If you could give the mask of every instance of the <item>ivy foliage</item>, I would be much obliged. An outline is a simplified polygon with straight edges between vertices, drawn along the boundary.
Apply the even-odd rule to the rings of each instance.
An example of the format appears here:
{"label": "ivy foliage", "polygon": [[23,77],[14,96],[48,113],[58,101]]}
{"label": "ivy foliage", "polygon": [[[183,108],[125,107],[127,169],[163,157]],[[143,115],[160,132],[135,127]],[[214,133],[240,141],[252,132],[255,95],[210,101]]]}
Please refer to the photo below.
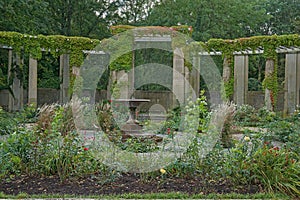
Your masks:
{"label": "ivy foliage", "polygon": [[[284,35],[276,36],[278,35],[266,36],[255,36],[247,38],[243,38],[232,40],[213,39],[209,40],[206,44],[206,49],[209,51],[221,51],[223,56],[228,58],[231,67],[233,72],[233,66],[232,61],[234,52],[240,52],[252,50],[254,53],[258,48],[263,48],[264,50],[263,56],[267,59],[274,60],[274,69],[272,73],[266,75],[265,80],[264,78],[263,84],[264,88],[270,90],[270,98],[274,109],[274,105],[275,107],[278,92],[277,69],[278,68],[277,63],[277,56],[276,48],[282,46],[287,47],[300,46],[300,36],[297,34],[290,35]],[[234,82],[235,81],[231,80],[227,83],[225,83],[225,91],[232,91],[228,93],[231,96]],[[233,79],[233,76],[230,78]]]}
{"label": "ivy foliage", "polygon": [[[80,66],[83,56],[82,50],[92,50],[99,44],[100,44],[100,40],[83,37],[71,37],[59,35],[51,35],[47,36],[41,35],[34,36],[15,32],[0,32],[0,45],[12,47],[15,51],[19,51],[23,50],[25,53],[29,53],[33,58],[39,59],[42,55],[42,50],[49,50],[52,54],[57,56],[66,53],[70,53],[73,63],[70,65]],[[246,51],[250,49],[254,51],[259,48],[263,48],[265,58],[274,60],[277,55],[275,51],[277,47],[283,46],[287,47],[296,46],[300,46],[300,38],[298,34],[293,34],[291,35],[284,35],[276,36],[278,35],[266,36],[255,36],[247,38],[241,38],[233,40],[215,39],[211,39],[206,42],[193,42],[185,46],[189,49],[202,49],[210,52],[215,51],[221,51],[224,56],[228,57],[236,51]],[[126,30],[133,29],[133,26],[123,25],[111,27],[112,33],[116,34]],[[187,34],[192,31],[192,27],[186,26],[176,26],[170,27],[170,29]],[[105,50],[113,50],[118,47],[110,47]],[[101,40],[101,44],[105,44],[105,40]],[[159,29],[160,34],[163,29]],[[113,43],[109,42],[108,41],[109,46]],[[154,28],[150,30],[155,30]]]}
{"label": "ivy foliage", "polygon": [[[51,35],[47,36],[41,35],[34,36],[15,32],[0,32],[0,45],[12,47],[15,51],[20,52],[22,51],[29,54],[34,58],[39,59],[42,57],[42,50],[50,51],[55,57],[65,53],[70,53],[70,66],[80,66],[84,59],[83,50],[92,50],[101,42],[105,52],[113,52],[119,57],[111,58],[113,61],[110,67],[113,70],[129,70],[132,65],[131,53],[132,49],[132,35],[126,35],[116,36],[102,41],[83,37],[70,37],[59,35]],[[177,41],[176,46],[182,47],[187,54],[186,49],[195,51],[202,51],[204,50],[210,52],[217,51],[221,51],[223,56],[229,60],[230,66],[233,67],[232,60],[234,52],[246,52],[250,50],[255,51],[260,48],[264,48],[264,57],[275,61],[274,72],[265,77],[264,83],[264,87],[270,90],[272,95],[272,98],[276,100],[278,87],[277,78],[277,57],[276,48],[283,46],[287,47],[300,46],[300,38],[298,34],[288,35],[256,36],[231,40],[217,39],[211,39],[206,42],[192,42],[188,44],[184,41]],[[166,31],[172,32],[178,31],[188,35],[192,33],[192,27],[184,25],[185,26],[174,26],[166,30],[166,27],[147,28],[149,34],[162,34]],[[123,25],[110,27],[113,34],[121,33],[123,31],[133,29],[133,26]],[[232,80],[225,84],[227,91],[232,91],[233,82]],[[120,44],[118,41],[124,41],[129,44],[123,45],[129,49],[120,49],[118,48]],[[117,37],[125,37],[125,39],[119,38]]]}
{"label": "ivy foliage", "polygon": [[[156,33],[162,33],[172,31],[177,31],[184,34],[191,36],[191,35],[193,31],[192,27],[187,25],[179,25],[177,26],[164,27],[154,26],[147,26],[147,30],[151,30],[152,35],[156,30]],[[110,29],[112,34],[114,35],[130,30],[137,28],[139,27],[128,25],[117,25],[115,26],[111,26]]]}
{"label": "ivy foliage", "polygon": [[4,46],[8,46],[14,49],[14,51],[19,52],[23,51],[25,53],[30,54],[34,58],[39,60],[42,56],[42,50],[50,51],[54,56],[58,56],[66,53],[70,53],[70,66],[80,66],[84,58],[83,55],[83,50],[89,50],[93,49],[96,45],[100,43],[100,41],[96,39],[92,39],[83,37],[70,37],[59,35],[51,35],[47,36],[41,35],[34,36],[26,34],[23,34],[15,32],[0,32],[0,44]]}

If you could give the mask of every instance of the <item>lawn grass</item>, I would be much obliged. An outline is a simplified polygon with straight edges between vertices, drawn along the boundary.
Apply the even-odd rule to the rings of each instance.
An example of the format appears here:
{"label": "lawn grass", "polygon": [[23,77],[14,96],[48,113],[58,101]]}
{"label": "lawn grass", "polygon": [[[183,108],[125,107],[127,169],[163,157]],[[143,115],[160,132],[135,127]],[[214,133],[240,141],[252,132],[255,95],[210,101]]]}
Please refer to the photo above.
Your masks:
{"label": "lawn grass", "polygon": [[195,194],[191,195],[183,193],[177,192],[172,193],[162,193],[140,194],[136,194],[130,193],[119,195],[107,195],[87,196],[69,195],[53,194],[29,195],[25,193],[21,193],[17,195],[7,195],[3,193],[0,193],[0,198],[3,199],[290,199],[292,198],[284,194],[278,193],[274,194],[268,193],[246,194],[239,194],[235,193],[225,194],[206,194],[208,195],[200,194]]}

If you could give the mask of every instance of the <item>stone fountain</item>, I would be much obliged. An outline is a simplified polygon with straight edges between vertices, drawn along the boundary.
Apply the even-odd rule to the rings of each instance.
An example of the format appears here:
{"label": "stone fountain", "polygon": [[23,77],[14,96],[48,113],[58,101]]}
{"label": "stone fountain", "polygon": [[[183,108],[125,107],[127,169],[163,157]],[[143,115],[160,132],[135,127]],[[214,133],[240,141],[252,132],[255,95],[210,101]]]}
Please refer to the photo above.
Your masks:
{"label": "stone fountain", "polygon": [[137,120],[135,116],[136,115],[136,111],[137,107],[142,103],[149,102],[151,101],[148,99],[138,99],[132,98],[130,99],[115,99],[114,101],[123,103],[128,106],[128,107],[130,111],[129,117],[125,124],[120,127],[121,131],[126,134],[133,136],[145,136],[150,134],[143,133],[142,128],[142,127]]}

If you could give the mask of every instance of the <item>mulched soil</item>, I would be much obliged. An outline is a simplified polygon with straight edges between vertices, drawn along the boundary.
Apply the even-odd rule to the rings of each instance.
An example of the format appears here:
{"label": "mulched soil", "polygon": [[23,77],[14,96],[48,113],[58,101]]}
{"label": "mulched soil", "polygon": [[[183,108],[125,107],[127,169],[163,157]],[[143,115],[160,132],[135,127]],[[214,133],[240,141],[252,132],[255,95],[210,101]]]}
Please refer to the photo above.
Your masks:
{"label": "mulched soil", "polygon": [[170,177],[162,179],[161,177],[153,178],[149,180],[143,180],[139,175],[129,174],[123,174],[109,182],[103,183],[103,181],[97,176],[81,178],[70,178],[62,183],[59,178],[60,177],[54,176],[41,177],[25,176],[19,176],[9,180],[4,180],[0,181],[0,193],[16,195],[22,192],[30,195],[35,194],[59,194],[82,195],[109,195],[114,194],[137,193],[181,192],[191,194],[200,194],[217,193],[221,194],[228,193],[252,194],[261,192],[260,187],[256,185],[234,187],[233,184],[228,181],[213,181],[206,178],[194,177],[178,178]]}

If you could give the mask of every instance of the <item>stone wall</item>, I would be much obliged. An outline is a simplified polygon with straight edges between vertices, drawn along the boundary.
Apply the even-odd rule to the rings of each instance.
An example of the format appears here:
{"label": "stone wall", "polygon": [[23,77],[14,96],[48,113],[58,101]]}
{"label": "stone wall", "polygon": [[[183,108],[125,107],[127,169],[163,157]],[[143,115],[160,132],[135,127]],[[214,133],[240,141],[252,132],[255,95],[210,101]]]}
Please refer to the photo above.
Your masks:
{"label": "stone wall", "polygon": [[[38,106],[41,106],[45,104],[58,103],[59,103],[59,92],[61,92],[57,89],[51,89],[39,88],[37,91],[37,102]],[[8,102],[9,94],[8,90],[0,90],[0,106],[4,108],[6,111],[8,108]],[[28,99],[28,94],[27,90],[24,90],[23,93],[23,104],[26,105],[27,105]]]}
{"label": "stone wall", "polygon": [[[254,106],[256,108],[260,108],[264,107],[265,93],[264,91],[248,91],[247,96],[247,104]],[[276,106],[275,111],[283,111],[284,107],[284,92],[279,90],[277,98],[277,102]]]}
{"label": "stone wall", "polygon": [[[148,110],[152,106],[156,104],[163,106],[165,110],[171,109],[177,105],[172,105],[174,96],[172,92],[166,91],[154,91],[150,92],[146,91],[135,91],[134,96],[136,98],[141,98],[150,99],[150,103],[145,104],[139,109],[144,110]],[[60,91],[56,89],[51,89],[39,88],[37,93],[37,97],[38,107],[44,104],[59,103],[59,97]],[[247,104],[254,106],[256,108],[260,108],[264,106],[264,95],[265,95],[263,91],[248,91],[247,96]],[[9,93],[8,90],[0,90],[0,106],[7,110],[8,104],[8,97]],[[284,105],[284,92],[280,91],[278,94],[276,111],[283,111]],[[97,90],[95,96],[95,102],[99,102],[104,99],[107,99],[107,91],[103,90]],[[208,101],[211,102],[209,98],[213,98],[220,99],[219,94],[213,92],[207,95]],[[24,90],[24,105],[27,105],[28,95],[26,90]]]}
{"label": "stone wall", "polygon": [[8,104],[9,98],[8,100],[9,95],[9,91],[7,90],[0,90],[0,106],[4,108],[6,110],[8,110]]}

